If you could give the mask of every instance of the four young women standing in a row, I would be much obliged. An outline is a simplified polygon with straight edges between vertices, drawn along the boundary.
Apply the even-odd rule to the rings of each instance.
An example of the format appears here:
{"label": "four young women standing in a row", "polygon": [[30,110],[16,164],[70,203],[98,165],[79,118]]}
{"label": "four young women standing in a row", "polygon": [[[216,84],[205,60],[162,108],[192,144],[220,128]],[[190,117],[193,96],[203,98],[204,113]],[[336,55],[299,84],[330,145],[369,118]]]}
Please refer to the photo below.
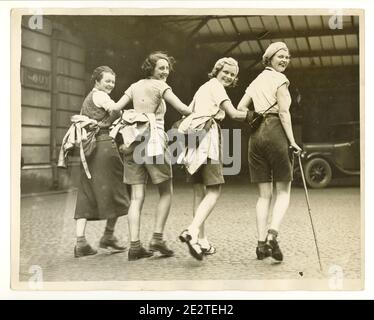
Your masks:
{"label": "four young women standing in a row", "polygon": [[[97,253],[85,242],[83,217],[89,217],[100,208],[104,210],[106,201],[111,202],[109,208],[119,202],[119,211],[114,210],[115,215],[106,210],[106,214],[95,218],[107,219],[107,228],[100,243],[101,247],[111,247],[118,250],[123,249],[113,235],[115,217],[128,213],[130,237],[129,261],[151,256],[153,251],[158,251],[165,256],[172,256],[173,252],[163,240],[163,231],[170,211],[172,192],[172,173],[166,135],[164,129],[165,101],[183,115],[192,117],[192,121],[198,118],[204,122],[210,136],[211,146],[219,151],[215,156],[207,157],[206,161],[190,172],[188,178],[194,185],[194,216],[192,222],[179,236],[180,240],[187,244],[190,254],[200,261],[204,255],[215,253],[216,249],[209,242],[205,234],[204,223],[213,209],[218,199],[224,182],[219,122],[228,114],[232,118],[239,121],[246,121],[249,103],[253,101],[256,112],[264,111],[271,105],[275,106],[265,117],[263,123],[249,141],[249,163],[252,182],[258,183],[260,196],[256,208],[257,212],[258,244],[256,251],[258,260],[271,256],[279,261],[283,258],[277,240],[278,229],[289,204],[290,184],[292,177],[292,160],[289,155],[288,146],[292,146],[297,151],[301,150],[294,141],[289,113],[290,99],[288,91],[289,82],[282,73],[287,66],[289,57],[288,49],[284,43],[276,43],[269,46],[264,55],[264,61],[267,66],[263,73],[249,86],[237,109],[233,107],[225,89],[236,84],[239,70],[237,62],[231,58],[223,58],[218,60],[209,76],[210,80],[199,88],[193,99],[192,107],[188,107],[177,98],[166,81],[174,62],[172,58],[161,52],[151,53],[143,64],[142,68],[145,74],[145,78],[131,85],[120,100],[116,103],[107,96],[114,87],[115,76],[113,71],[107,69],[95,70],[99,75],[95,79],[95,87],[87,97],[83,105],[82,112],[87,104],[95,111],[86,115],[100,121],[103,115],[112,121],[118,116],[117,112],[122,109],[131,101],[136,113],[148,114],[151,122],[154,116],[154,128],[157,140],[163,150],[163,161],[159,162],[154,159],[141,165],[134,160],[134,152],[127,152],[123,157],[123,165],[113,150],[108,159],[101,160],[99,149],[87,160],[92,176],[90,183],[82,174],[83,184],[79,186],[76,215],[77,223],[77,243],[75,251],[77,257]],[[158,187],[160,197],[157,205],[154,232],[148,250],[143,247],[139,240],[140,226],[140,217],[145,195],[145,188],[148,174]],[[272,194],[272,180],[276,183],[277,192],[272,222],[268,231],[266,223],[269,213]],[[106,167],[111,173],[101,172],[94,164],[100,160],[100,168]],[[125,184],[115,190],[111,185],[117,185],[123,176]],[[126,184],[131,186],[130,204],[128,208],[128,200]],[[102,190],[105,190],[106,200],[101,204]],[[106,180],[97,183],[97,177],[106,176]],[[84,214],[77,214],[82,211],[82,201]],[[96,113],[100,113],[101,117],[95,117]]]}

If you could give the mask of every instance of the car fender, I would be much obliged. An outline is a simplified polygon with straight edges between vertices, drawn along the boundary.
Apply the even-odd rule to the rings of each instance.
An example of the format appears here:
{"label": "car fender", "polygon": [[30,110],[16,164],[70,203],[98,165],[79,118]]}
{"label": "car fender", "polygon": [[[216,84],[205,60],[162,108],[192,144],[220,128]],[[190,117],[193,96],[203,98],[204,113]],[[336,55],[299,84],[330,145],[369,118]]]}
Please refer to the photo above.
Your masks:
{"label": "car fender", "polygon": [[306,155],[305,160],[310,160],[310,159],[319,157],[324,159],[330,163],[332,162],[331,158],[332,154],[332,152],[314,152]]}
{"label": "car fender", "polygon": [[306,164],[306,163],[315,158],[321,158],[326,161],[327,161],[331,168],[334,176],[334,171],[338,168],[333,160],[333,156],[332,152],[312,152],[314,153],[307,154],[305,158],[304,156],[303,163],[304,161],[303,168]]}
{"label": "car fender", "polygon": [[333,170],[336,170],[341,173],[348,175],[359,175],[360,173],[360,171],[353,171],[347,170],[337,165],[337,163],[333,160],[332,153],[330,152],[315,152],[307,155],[304,159],[305,162],[309,161],[314,158],[322,158],[328,162]]}

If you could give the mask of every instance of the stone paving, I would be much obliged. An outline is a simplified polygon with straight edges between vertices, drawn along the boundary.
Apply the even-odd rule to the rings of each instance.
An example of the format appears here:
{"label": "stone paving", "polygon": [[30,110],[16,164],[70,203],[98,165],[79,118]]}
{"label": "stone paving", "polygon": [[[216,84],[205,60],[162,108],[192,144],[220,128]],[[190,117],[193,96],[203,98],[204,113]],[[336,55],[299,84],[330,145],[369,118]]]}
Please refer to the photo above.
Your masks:
{"label": "stone paving", "polygon": [[[274,265],[266,261],[258,261],[255,256],[256,236],[255,206],[258,190],[244,182],[233,182],[225,185],[216,208],[208,219],[206,226],[210,241],[217,247],[217,253],[199,262],[190,257],[185,245],[179,242],[178,235],[189,223],[192,215],[192,191],[187,184],[175,184],[172,210],[166,227],[165,236],[171,248],[175,250],[175,257],[168,258],[154,257],[131,262],[127,261],[127,252],[116,254],[100,249],[97,255],[77,259],[73,257],[75,223],[73,219],[76,197],[76,191],[58,194],[31,196],[21,198],[20,281],[26,281],[30,278],[29,267],[36,264],[42,268],[44,281],[125,281],[202,280],[229,280],[322,279],[327,277],[326,272],[320,273],[303,188],[293,186],[290,207],[285,218],[279,238],[281,248],[285,256],[284,263]],[[360,191],[359,187],[332,187],[321,190],[309,190],[312,212],[318,239],[322,261],[325,271],[332,265],[342,266],[345,279],[361,279],[361,240]],[[147,187],[146,199],[142,216],[141,240],[146,246],[151,238],[155,204],[159,195],[153,185]],[[97,246],[106,222],[88,222],[86,234],[90,243]],[[128,243],[127,217],[121,217],[118,222],[116,234],[123,242]]]}

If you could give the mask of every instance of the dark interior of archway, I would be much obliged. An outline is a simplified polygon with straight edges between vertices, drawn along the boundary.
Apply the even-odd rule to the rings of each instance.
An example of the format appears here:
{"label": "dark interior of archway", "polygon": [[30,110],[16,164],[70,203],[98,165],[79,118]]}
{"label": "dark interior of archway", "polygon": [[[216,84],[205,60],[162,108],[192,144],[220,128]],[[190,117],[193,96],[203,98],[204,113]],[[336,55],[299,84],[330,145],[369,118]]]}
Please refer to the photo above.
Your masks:
{"label": "dark interior of archway", "polygon": [[[220,55],[215,51],[204,50],[191,40],[191,35],[180,32],[163,23],[165,16],[54,16],[56,20],[69,26],[73,32],[81,35],[85,40],[87,77],[94,68],[100,65],[108,65],[114,69],[117,75],[116,87],[113,93],[113,98],[118,99],[129,85],[142,77],[140,66],[147,54],[155,50],[166,51],[177,59],[175,72],[170,75],[168,82],[182,101],[189,104],[197,88],[207,80],[207,76],[217,59],[223,56],[224,52]],[[334,123],[359,120],[359,65],[324,68],[311,66],[307,69],[293,69],[287,70],[286,74],[291,83],[290,89],[293,100],[291,111],[293,118],[293,124],[302,126],[302,141],[324,141],[329,126]],[[256,77],[260,70],[241,69],[239,86],[228,91],[234,105],[238,103],[250,81]],[[180,116],[169,107],[166,118],[167,129]],[[226,119],[222,125],[232,128],[244,128],[242,124]],[[245,141],[248,133],[244,133]]]}

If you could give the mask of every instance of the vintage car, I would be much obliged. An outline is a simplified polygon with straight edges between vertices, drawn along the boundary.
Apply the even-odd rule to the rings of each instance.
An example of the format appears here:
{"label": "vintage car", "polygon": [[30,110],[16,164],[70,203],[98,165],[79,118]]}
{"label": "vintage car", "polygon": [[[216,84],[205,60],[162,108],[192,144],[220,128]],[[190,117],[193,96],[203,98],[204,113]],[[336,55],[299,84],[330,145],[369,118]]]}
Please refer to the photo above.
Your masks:
{"label": "vintage car", "polygon": [[[303,151],[302,156],[302,160],[305,178],[308,186],[312,188],[323,188],[329,185],[333,178],[351,175],[360,175],[360,126],[358,121],[336,124],[331,127],[328,135],[327,142],[317,143],[303,143],[302,146]],[[298,165],[298,161],[295,161],[295,181],[301,181],[300,170]]]}

